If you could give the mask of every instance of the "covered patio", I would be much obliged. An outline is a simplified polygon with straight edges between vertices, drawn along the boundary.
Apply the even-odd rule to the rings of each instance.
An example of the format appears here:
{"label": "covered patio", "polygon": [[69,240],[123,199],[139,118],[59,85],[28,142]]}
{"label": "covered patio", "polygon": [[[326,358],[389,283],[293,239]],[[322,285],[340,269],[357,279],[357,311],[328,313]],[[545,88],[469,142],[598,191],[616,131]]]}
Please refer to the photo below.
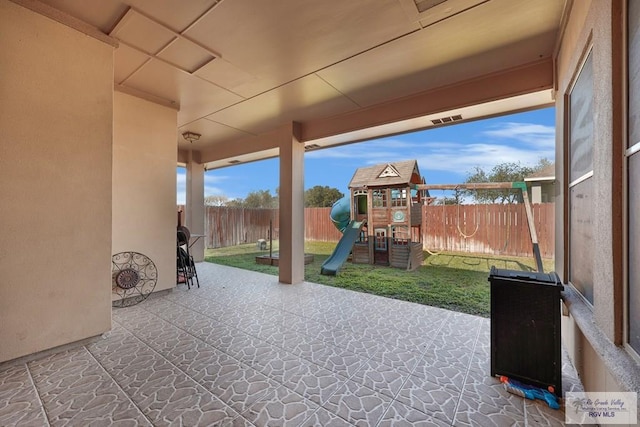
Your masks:
{"label": "covered patio", "polygon": [[[184,286],[155,295],[133,307],[113,309],[113,329],[100,338],[65,350],[0,365],[0,425],[99,425],[368,426],[462,426],[466,425],[499,426],[563,426],[565,410],[550,410],[544,402],[527,400],[506,392],[498,381],[489,375],[489,319],[306,282],[294,287],[278,284],[277,277],[203,262],[198,266],[202,287],[189,290]],[[582,386],[566,354],[563,365],[563,384],[565,391],[582,391]]]}
{"label": "covered patio", "polygon": [[[111,414],[162,425],[181,415],[183,424],[209,423],[201,416],[266,424],[269,418],[330,425],[330,419],[372,426],[404,416],[407,423],[504,424],[562,423],[541,405],[506,395],[488,375],[488,320],[304,283],[304,161],[306,152],[548,106],[556,108],[555,269],[565,287],[562,305],[562,341],[587,392],[640,392],[640,192],[640,2],[632,0],[397,0],[335,1],[169,0],[0,0],[0,190],[3,243],[0,247],[0,424],[47,425],[80,424],[93,415],[96,424],[112,424]],[[176,289],[176,165],[187,167],[185,225],[195,234],[204,234],[204,172],[274,157],[279,158],[280,252],[278,278],[202,265],[201,289]],[[133,250],[151,258],[158,267],[157,294],[142,305],[112,313],[112,255]],[[231,362],[230,372],[251,372],[263,380],[261,392],[232,381],[223,395],[215,382],[229,375],[216,360]],[[191,250],[198,262],[204,257],[203,238]],[[203,369],[206,364],[220,368],[217,377]]]}

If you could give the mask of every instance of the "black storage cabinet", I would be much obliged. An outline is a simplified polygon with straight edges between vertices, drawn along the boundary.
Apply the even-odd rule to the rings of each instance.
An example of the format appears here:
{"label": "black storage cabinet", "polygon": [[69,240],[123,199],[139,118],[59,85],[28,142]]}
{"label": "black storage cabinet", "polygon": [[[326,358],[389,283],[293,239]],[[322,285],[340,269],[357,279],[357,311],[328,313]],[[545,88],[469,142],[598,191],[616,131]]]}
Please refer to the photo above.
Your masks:
{"label": "black storage cabinet", "polygon": [[540,273],[509,270],[492,267],[489,278],[491,294],[491,376],[501,375],[548,390],[550,385],[557,396],[562,397],[561,330],[560,320],[561,312],[561,292],[563,287],[556,273]]}

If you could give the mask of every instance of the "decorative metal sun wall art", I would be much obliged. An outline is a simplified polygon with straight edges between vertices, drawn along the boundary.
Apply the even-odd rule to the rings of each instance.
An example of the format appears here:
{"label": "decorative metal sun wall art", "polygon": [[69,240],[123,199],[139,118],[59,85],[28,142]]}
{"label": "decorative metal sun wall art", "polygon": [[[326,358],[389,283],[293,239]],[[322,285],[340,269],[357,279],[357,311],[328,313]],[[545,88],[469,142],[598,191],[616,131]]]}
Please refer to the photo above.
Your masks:
{"label": "decorative metal sun wall art", "polygon": [[118,253],[112,256],[112,293],[117,295],[119,298],[112,301],[112,307],[126,307],[135,305],[146,299],[153,291],[157,282],[157,269],[152,260],[145,255],[137,252],[129,251]]}

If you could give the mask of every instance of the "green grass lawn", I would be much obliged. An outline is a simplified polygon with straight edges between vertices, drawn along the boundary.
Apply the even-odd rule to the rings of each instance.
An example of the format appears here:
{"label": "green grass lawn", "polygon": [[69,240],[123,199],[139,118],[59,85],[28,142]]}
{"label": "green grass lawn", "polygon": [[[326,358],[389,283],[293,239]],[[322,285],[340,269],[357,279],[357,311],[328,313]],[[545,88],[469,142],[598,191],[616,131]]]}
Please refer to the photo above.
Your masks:
{"label": "green grass lawn", "polygon": [[[514,270],[535,271],[535,262],[533,257],[527,258],[492,256],[481,254],[457,253],[444,252],[437,255],[431,255],[425,252],[424,264],[413,272],[390,267],[356,264],[347,261],[336,276],[325,276],[320,273],[322,263],[333,252],[336,242],[305,242],[305,252],[314,255],[314,262],[305,266],[305,277],[306,281],[368,293],[482,316],[489,317],[490,293],[488,277],[491,266]],[[278,267],[257,264],[254,257],[270,253],[268,251],[258,250],[255,243],[231,247],[206,250],[205,261],[274,275],[278,275]],[[544,260],[545,272],[553,271],[553,260]],[[273,252],[277,251],[277,242],[274,242]]]}

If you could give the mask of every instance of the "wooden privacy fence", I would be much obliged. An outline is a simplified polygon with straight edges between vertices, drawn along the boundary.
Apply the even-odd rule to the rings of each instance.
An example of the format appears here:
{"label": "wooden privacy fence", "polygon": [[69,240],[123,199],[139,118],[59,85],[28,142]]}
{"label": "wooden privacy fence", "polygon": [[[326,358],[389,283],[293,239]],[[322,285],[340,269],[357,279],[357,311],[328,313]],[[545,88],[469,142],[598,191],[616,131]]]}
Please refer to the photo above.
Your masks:
{"label": "wooden privacy fence", "polygon": [[278,240],[278,235],[279,213],[278,209],[261,209],[226,207],[205,207],[205,244],[207,248],[217,248],[237,245],[247,243],[254,243],[261,239],[269,239],[270,225],[273,232],[273,238]]}
{"label": "wooden privacy fence", "polygon": [[[269,231],[270,221],[272,221],[273,239],[279,239],[279,209],[259,209],[224,207],[205,207],[205,243],[207,248],[216,248],[256,242],[260,239],[269,239]],[[335,227],[329,217],[331,208],[305,208],[305,240],[328,241],[338,241],[343,236]]]}
{"label": "wooden privacy fence", "polygon": [[330,218],[331,207],[319,208],[305,208],[305,240],[324,241],[339,241],[342,236],[342,234],[334,225]]}
{"label": "wooden privacy fence", "polygon": [[[524,204],[490,204],[488,205],[467,205],[423,206],[423,247],[430,251],[452,251],[520,256],[532,256],[532,243]],[[554,258],[554,203],[532,205],[532,213],[542,258]]]}
{"label": "wooden privacy fence", "polygon": [[[516,256],[532,256],[532,247],[524,204],[508,205],[496,204],[494,205],[464,205],[422,206],[422,237],[424,249],[434,252],[441,250]],[[207,248],[216,248],[247,243],[255,243],[259,239],[268,239],[270,220],[272,223],[274,240],[279,238],[279,209],[258,209],[223,207],[205,207],[205,243]],[[318,241],[338,241],[342,235],[335,227],[329,218],[331,208],[305,208],[305,240]],[[554,204],[532,204],[533,216],[542,258],[554,258]]]}

